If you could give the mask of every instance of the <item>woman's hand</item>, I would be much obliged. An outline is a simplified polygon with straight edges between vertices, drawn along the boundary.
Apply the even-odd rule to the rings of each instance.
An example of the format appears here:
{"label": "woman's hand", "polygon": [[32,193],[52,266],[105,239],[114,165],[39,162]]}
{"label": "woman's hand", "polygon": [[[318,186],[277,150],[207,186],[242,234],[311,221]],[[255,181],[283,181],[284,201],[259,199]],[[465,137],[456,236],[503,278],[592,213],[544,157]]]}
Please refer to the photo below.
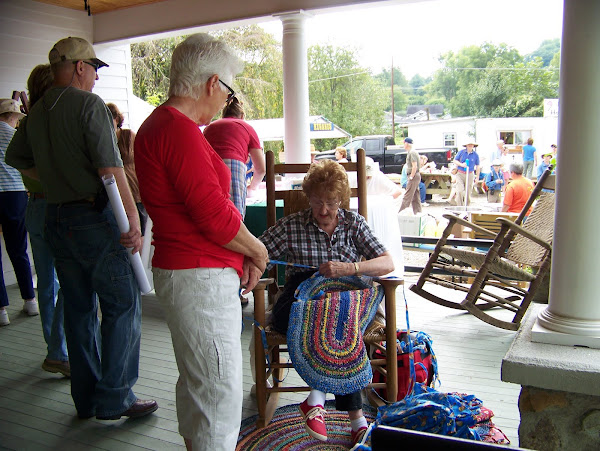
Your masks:
{"label": "woman's hand", "polygon": [[257,284],[264,271],[262,270],[253,263],[249,257],[245,257],[243,264],[243,274],[240,283],[244,290],[242,293],[244,295],[250,292]]}
{"label": "woman's hand", "polygon": [[355,274],[355,268],[353,263],[337,262],[331,261],[324,263],[319,266],[319,272],[324,276],[328,278],[336,278],[353,275]]}

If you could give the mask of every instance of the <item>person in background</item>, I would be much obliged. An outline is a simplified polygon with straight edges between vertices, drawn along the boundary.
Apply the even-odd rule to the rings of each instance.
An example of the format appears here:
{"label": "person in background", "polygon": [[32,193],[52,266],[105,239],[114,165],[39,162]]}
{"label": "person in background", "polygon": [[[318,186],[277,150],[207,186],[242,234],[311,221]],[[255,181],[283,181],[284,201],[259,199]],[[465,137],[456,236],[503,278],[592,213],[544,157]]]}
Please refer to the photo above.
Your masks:
{"label": "person in background", "polygon": [[379,164],[369,157],[365,157],[366,174],[367,182],[367,195],[378,195],[391,196],[394,200],[398,200],[402,194],[402,189],[395,183],[390,180],[379,168]]}
{"label": "person in background", "polygon": [[[266,165],[263,151],[258,136],[252,126],[243,120],[245,116],[242,103],[233,95],[222,110],[222,118],[209,124],[204,130],[204,135],[207,141],[230,169],[231,175],[230,195],[232,200],[244,219],[246,209],[247,190],[255,190],[261,182],[266,172]],[[246,162],[249,156],[251,157],[254,171],[252,179],[249,186],[246,185]]]}
{"label": "person in background", "polygon": [[135,169],[134,154],[134,144],[136,133],[132,130],[122,128],[124,120],[124,116],[114,103],[108,103],[107,106],[111,114],[116,135],[117,141],[127,180],[138,211],[140,222],[142,236],[144,236],[148,215],[140,197],[139,186]]}
{"label": "person in background", "polygon": [[500,203],[501,193],[505,184],[504,176],[502,170],[501,171],[502,161],[499,159],[493,160],[490,172],[486,174],[484,181],[485,185],[487,188],[487,201],[490,203]]}
{"label": "person in background", "polygon": [[408,179],[407,181],[406,190],[399,211],[403,211],[411,204],[414,215],[419,214],[422,210],[419,189],[419,184],[421,181],[421,176],[419,171],[420,167],[420,160],[418,152],[412,149],[413,143],[412,138],[408,137],[404,139],[404,148],[407,152],[406,161]]}
{"label": "person in background", "polygon": [[[454,161],[454,163],[457,168],[457,202],[458,206],[464,206],[466,201],[466,205],[470,205],[470,200],[472,188],[477,182],[479,180],[480,164],[479,156],[475,150],[478,144],[474,142],[470,142],[465,144],[463,149],[456,154]],[[467,174],[469,174],[469,186],[467,186]],[[468,159],[468,167],[466,162]]]}
{"label": "person in background", "polygon": [[523,173],[524,176],[531,179],[533,174],[533,170],[534,166],[537,166],[537,156],[536,149],[533,145],[534,141],[532,138],[528,138],[527,143],[522,149],[523,165],[524,172]]}
{"label": "person in background", "polygon": [[542,154],[542,161],[537,167],[537,171],[536,178],[539,179],[547,168],[550,166],[552,157],[553,157],[552,153],[544,153],[546,154]]}
{"label": "person in background", "polygon": [[550,165],[551,163],[554,169],[553,173],[554,172],[556,171],[557,163],[557,146],[556,144],[552,144],[551,147],[551,151],[552,157],[550,161]]}
{"label": "person in background", "polygon": [[452,206],[453,204],[453,199],[456,198],[457,194],[457,168],[452,162],[449,166],[450,170],[450,176],[451,190],[448,198],[442,200],[448,201]]}
{"label": "person in background", "polygon": [[[26,127],[16,133],[26,135],[12,141],[7,152],[6,161],[25,175],[41,181],[47,201],[45,225],[45,237],[52,249],[61,289],[64,293],[64,320],[71,373],[71,394],[80,419],[116,420],[124,416],[136,418],[150,414],[159,408],[155,400],[138,400],[132,389],[138,378],[141,328],[141,303],[139,287],[128,258],[128,252],[138,252],[141,248],[141,234],[138,213],[126,179],[116,142],[111,115],[102,99],[91,92],[98,77],[97,70],[108,65],[97,58],[92,45],[82,38],[68,37],[57,42],[48,54],[54,78],[54,84],[33,107],[29,114]],[[130,232],[121,233],[101,179],[104,175],[114,175],[130,225]],[[101,326],[98,317],[98,307],[103,312]]]}
{"label": "person in background", "polygon": [[337,162],[340,163],[348,163],[347,154],[347,150],[343,147],[337,147],[335,150],[335,157]]}
{"label": "person in background", "polygon": [[311,164],[316,162],[316,157],[319,153],[316,149],[313,143],[310,146],[310,152]]}
{"label": "person in background", "polygon": [[493,161],[502,157],[503,152],[505,143],[504,140],[501,139],[496,142],[496,149],[492,150],[490,154],[491,161]]}
{"label": "person in background", "polygon": [[[179,429],[188,450],[234,450],[237,444],[242,412],[242,357],[241,340],[242,312],[239,299],[240,284],[245,287],[244,295],[255,286],[266,267],[268,256],[264,245],[249,232],[242,221],[242,215],[230,198],[231,172],[222,159],[209,144],[199,127],[210,122],[224,104],[228,104],[235,94],[230,87],[236,74],[242,71],[242,63],[225,43],[204,33],[192,34],[176,47],[172,56],[168,97],[165,103],[156,108],[139,129],[135,142],[135,161],[142,199],[153,221],[154,254],[152,262],[156,295],[163,308],[171,334],[179,375],[176,387],[176,404]],[[244,156],[242,179],[246,176]],[[240,134],[246,128],[240,125]]]}
{"label": "person in background", "polygon": [[502,162],[502,166],[505,183],[503,190],[504,193],[507,184],[509,180],[509,174],[508,169],[510,165],[510,164],[514,162],[514,158],[510,155],[508,146],[504,145],[500,159]]}
{"label": "person in background", "polygon": [[[426,187],[424,182],[420,180],[419,185],[419,194],[422,207],[430,205],[426,202]],[[400,182],[401,186],[405,191],[408,181],[408,173],[407,175],[408,165],[404,164],[401,173]]]}
{"label": "person in background", "polygon": [[[529,198],[534,186],[532,181],[528,178],[523,176],[523,166],[519,163],[512,163],[509,168],[511,180],[507,186],[503,202],[502,212],[520,213]],[[529,215],[530,211],[526,214]]]}
{"label": "person in background", "polygon": [[[40,182],[23,175],[23,181],[29,192],[29,197],[25,219],[25,223],[29,236],[37,278],[37,287],[40,316],[43,334],[47,347],[47,354],[42,364],[44,370],[53,373],[59,373],[70,378],[70,368],[64,328],[64,296],[59,284],[52,251],[44,236],[44,227],[47,202]],[[53,75],[49,64],[35,66],[26,82],[29,93],[29,111],[53,84]],[[21,127],[27,128],[27,117],[21,121]],[[23,138],[24,134],[18,134],[14,139]]]}
{"label": "person in background", "polygon": [[[25,225],[25,217],[28,198],[21,176],[18,170],[5,163],[5,153],[16,131],[17,125],[24,116],[15,100],[9,99],[0,99],[0,223],[7,253],[13,265],[21,296],[24,301],[23,311],[30,316],[39,315],[39,309],[34,290],[30,263],[27,251],[27,231]],[[9,304],[2,265],[0,260],[0,326],[10,325],[10,320],[6,308]]]}

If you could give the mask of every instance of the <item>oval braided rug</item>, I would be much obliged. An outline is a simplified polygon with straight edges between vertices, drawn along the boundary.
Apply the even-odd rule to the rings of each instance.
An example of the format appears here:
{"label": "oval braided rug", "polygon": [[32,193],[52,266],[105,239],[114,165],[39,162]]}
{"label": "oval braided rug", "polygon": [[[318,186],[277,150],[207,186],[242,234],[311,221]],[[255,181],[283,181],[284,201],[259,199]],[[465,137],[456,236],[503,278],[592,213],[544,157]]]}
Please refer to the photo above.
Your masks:
{"label": "oval braided rug", "polygon": [[[272,420],[267,427],[257,430],[255,425],[257,416],[250,417],[242,421],[236,451],[256,450],[267,451],[339,450],[349,450],[353,445],[350,432],[350,424],[347,413],[335,410],[335,401],[329,399],[324,406],[327,412],[325,419],[327,430],[328,440],[323,442],[309,436],[305,429],[303,420],[298,409],[298,404],[287,405],[277,409]],[[368,405],[363,405],[363,411],[368,422],[372,422],[376,415],[376,410]]]}

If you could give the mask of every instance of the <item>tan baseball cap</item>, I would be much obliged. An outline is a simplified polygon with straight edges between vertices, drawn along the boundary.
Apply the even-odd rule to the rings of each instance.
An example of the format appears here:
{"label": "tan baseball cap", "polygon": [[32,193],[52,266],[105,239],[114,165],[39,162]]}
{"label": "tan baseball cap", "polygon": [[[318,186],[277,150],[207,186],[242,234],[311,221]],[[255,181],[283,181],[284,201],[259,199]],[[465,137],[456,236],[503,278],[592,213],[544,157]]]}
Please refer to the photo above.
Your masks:
{"label": "tan baseball cap", "polygon": [[49,53],[49,61],[51,65],[63,61],[70,61],[89,60],[97,64],[99,68],[102,67],[108,67],[108,64],[97,58],[94,50],[91,44],[83,38],[75,37],[67,37],[57,42],[53,47]]}
{"label": "tan baseball cap", "polygon": [[21,112],[18,102],[12,99],[0,99],[0,114],[9,113],[14,113],[20,115],[20,117],[24,117],[26,115]]}

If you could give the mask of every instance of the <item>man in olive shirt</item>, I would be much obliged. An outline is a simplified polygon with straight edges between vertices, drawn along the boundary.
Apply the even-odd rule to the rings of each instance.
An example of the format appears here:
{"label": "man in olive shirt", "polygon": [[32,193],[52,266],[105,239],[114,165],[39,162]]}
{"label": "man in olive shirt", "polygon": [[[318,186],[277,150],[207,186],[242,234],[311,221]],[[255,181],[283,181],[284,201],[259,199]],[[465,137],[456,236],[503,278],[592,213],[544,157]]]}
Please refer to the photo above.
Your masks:
{"label": "man in olive shirt", "polygon": [[[155,401],[138,400],[132,390],[138,376],[141,317],[140,292],[127,256],[127,247],[136,253],[142,245],[138,212],[127,183],[117,145],[110,114],[103,101],[91,92],[98,77],[97,69],[108,65],[97,58],[92,47],[85,39],[70,37],[57,42],[48,55],[54,77],[53,87],[32,108],[25,127],[19,129],[7,152],[6,161],[25,175],[41,181],[47,203],[45,227],[47,240],[52,250],[61,287],[64,293],[64,321],[71,371],[71,392],[79,418],[117,419],[122,416],[139,417],[155,411],[158,407]],[[109,173],[115,176],[130,224],[130,232],[120,234],[113,212],[107,201],[101,178]],[[102,327],[98,325],[97,308],[98,300],[102,313]]]}
{"label": "man in olive shirt", "polygon": [[408,179],[404,196],[400,208],[400,212],[407,208],[410,204],[415,215],[419,214],[422,210],[420,198],[419,185],[421,181],[421,176],[419,171],[420,167],[419,153],[412,149],[413,143],[413,139],[408,137],[404,139],[404,147],[407,151],[406,163]]}

